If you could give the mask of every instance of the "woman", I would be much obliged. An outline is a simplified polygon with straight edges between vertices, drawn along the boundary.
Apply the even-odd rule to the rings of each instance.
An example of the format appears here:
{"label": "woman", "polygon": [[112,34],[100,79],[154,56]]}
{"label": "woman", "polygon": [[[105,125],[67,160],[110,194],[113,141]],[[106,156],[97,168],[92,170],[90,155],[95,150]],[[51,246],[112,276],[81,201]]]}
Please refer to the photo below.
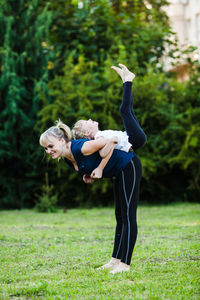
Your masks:
{"label": "woman", "polygon": [[[140,161],[137,157],[134,152],[126,152],[114,149],[116,143],[116,139],[107,140],[103,138],[89,141],[87,139],[71,140],[71,132],[68,126],[62,123],[58,123],[56,127],[51,127],[40,136],[40,143],[45,149],[48,154],[54,159],[61,157],[66,158],[71,167],[82,175],[85,182],[92,182],[94,178],[98,177],[95,170],[99,168],[103,171],[103,177],[115,177],[114,186],[116,225],[115,239],[113,252],[111,260],[105,265],[100,269],[110,268],[112,274],[129,270],[133,251],[137,236],[137,218],[136,214],[139,197],[139,187],[142,173],[142,169]],[[111,67],[121,76],[123,83],[123,100],[120,108],[120,112],[129,140],[132,145],[134,150],[144,145],[146,141],[146,136],[140,126],[133,112],[132,81],[136,76],[123,65],[119,64],[120,68],[116,67]]]}

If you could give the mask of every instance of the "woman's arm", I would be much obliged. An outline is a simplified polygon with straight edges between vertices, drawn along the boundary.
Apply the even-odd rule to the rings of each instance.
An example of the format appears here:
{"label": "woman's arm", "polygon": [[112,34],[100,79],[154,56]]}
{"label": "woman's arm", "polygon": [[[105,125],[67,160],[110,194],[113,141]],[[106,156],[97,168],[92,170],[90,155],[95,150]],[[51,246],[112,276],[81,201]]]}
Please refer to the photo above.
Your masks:
{"label": "woman's arm", "polygon": [[[109,148],[111,149],[111,145],[114,144],[112,145],[116,144],[116,138],[109,139],[101,138],[96,139],[98,140],[93,140],[85,142],[82,147],[81,150],[82,154],[87,156],[92,154],[100,150],[106,146],[107,144],[108,146],[108,150],[104,151],[104,156],[106,156],[109,152],[110,151]],[[102,154],[101,156],[103,157]]]}
{"label": "woman's arm", "polygon": [[86,183],[93,183],[94,181],[93,177],[92,179],[90,175],[86,174],[84,174],[83,177],[83,181]]}
{"label": "woman's arm", "polygon": [[84,143],[81,150],[83,155],[88,155],[92,154],[97,151],[104,151],[103,154],[104,156],[101,162],[97,168],[93,170],[93,171],[89,176],[89,178],[86,178],[86,176],[83,176],[83,180],[85,183],[89,183],[93,182],[92,178],[93,179],[101,178],[102,176],[103,170],[107,164],[109,160],[112,155],[115,145],[118,141],[119,140],[115,137],[111,138],[113,139],[98,138],[97,140],[89,141]]}
{"label": "woman's arm", "polygon": [[90,178],[96,179],[100,179],[102,176],[103,171],[109,160],[112,155],[115,145],[114,143],[113,143],[110,149],[110,151],[105,158],[103,158],[101,162],[96,169],[93,170],[90,176]]}
{"label": "woman's arm", "polygon": [[113,138],[109,139],[108,140],[105,146],[100,150],[99,151],[100,156],[103,158],[104,158],[108,155],[111,150],[113,146],[113,143],[116,144],[118,143],[118,139],[115,135]]}

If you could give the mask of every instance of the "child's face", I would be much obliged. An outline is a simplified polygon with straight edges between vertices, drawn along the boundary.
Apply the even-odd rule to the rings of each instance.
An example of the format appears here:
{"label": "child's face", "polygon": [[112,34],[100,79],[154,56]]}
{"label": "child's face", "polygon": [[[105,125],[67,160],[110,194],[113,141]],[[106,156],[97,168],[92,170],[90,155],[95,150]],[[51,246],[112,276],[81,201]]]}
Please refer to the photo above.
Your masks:
{"label": "child's face", "polygon": [[88,136],[91,138],[94,138],[95,135],[99,129],[98,126],[98,122],[94,121],[90,119],[86,121],[84,120],[82,120],[82,129],[86,134]]}

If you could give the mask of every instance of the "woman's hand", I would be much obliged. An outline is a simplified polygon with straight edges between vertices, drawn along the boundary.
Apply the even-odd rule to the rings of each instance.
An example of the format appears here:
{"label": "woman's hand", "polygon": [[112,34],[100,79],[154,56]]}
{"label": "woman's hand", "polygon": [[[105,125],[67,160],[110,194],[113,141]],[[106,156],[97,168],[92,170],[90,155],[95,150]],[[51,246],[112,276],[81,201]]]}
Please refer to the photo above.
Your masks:
{"label": "woman's hand", "polygon": [[84,174],[83,177],[83,181],[86,183],[93,183],[94,181],[94,179],[90,176],[92,175]]}
{"label": "woman's hand", "polygon": [[93,170],[90,176],[90,177],[94,179],[98,179],[102,178],[102,176],[103,170],[101,168],[97,167],[97,168]]}
{"label": "woman's hand", "polygon": [[113,136],[111,139],[114,144],[117,144],[118,142],[118,137],[117,136]]}

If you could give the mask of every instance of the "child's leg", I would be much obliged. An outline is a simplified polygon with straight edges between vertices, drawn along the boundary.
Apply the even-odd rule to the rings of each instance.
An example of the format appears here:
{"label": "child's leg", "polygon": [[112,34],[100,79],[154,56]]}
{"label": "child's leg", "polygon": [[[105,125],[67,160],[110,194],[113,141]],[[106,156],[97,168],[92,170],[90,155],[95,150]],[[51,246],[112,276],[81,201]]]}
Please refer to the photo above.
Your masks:
{"label": "child's leg", "polygon": [[120,112],[124,126],[128,136],[129,136],[129,141],[133,146],[134,150],[144,145],[146,141],[146,136],[139,124],[134,114],[133,107],[132,85],[132,82],[125,82],[123,86],[123,98],[122,103],[120,107]]}
{"label": "child's leg", "polygon": [[[123,109],[129,108],[133,117],[136,121],[139,125],[139,123],[134,113],[133,109],[134,99],[132,93],[132,88],[131,86],[130,95],[129,94],[129,90],[127,95],[127,88],[126,90],[126,95],[125,93],[125,89],[126,87],[124,85],[129,83],[129,84],[133,82],[126,82],[123,84],[123,98],[122,103],[120,107],[120,110]],[[124,108],[123,107],[124,105]]]}

